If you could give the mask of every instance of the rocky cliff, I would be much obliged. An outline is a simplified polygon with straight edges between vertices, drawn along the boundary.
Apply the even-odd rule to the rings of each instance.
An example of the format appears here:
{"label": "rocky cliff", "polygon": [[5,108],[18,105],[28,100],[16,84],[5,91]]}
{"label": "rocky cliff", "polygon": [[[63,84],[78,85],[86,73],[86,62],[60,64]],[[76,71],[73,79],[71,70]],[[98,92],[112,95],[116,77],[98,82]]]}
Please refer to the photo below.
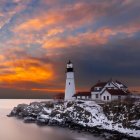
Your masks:
{"label": "rocky cliff", "polygon": [[72,129],[76,129],[84,131],[88,131],[95,134],[99,134],[104,135],[104,132],[107,132],[113,134],[113,137],[119,138],[138,139],[140,138],[140,103],[136,102],[131,103],[127,102],[114,102],[106,104],[105,104],[101,106],[97,104],[93,101],[82,101],[76,100],[78,101],[60,102],[35,102],[28,104],[30,105],[25,104],[21,104],[14,108],[9,115],[10,116],[14,116],[20,118],[24,120],[24,122],[35,122],[40,125],[52,125],[64,127],[68,127]]}

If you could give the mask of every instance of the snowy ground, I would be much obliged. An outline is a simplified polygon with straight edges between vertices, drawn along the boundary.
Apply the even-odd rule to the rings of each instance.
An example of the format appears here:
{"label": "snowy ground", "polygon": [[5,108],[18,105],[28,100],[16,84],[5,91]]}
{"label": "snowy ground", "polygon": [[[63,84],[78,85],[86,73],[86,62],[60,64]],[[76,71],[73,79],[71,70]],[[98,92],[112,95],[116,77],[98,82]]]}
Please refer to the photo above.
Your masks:
{"label": "snowy ground", "polygon": [[[125,121],[125,115],[129,115],[129,111],[128,113],[124,115],[124,114],[120,112],[120,120],[116,122],[112,119],[108,119],[107,115],[104,112],[102,107],[94,102],[95,101],[81,101],[77,100],[79,101],[73,101],[58,103],[50,103],[44,102],[38,103],[36,102],[29,105],[20,105],[11,112],[11,116],[16,116],[21,117],[23,118],[25,122],[32,121],[39,123],[58,125],[61,126],[61,125],[65,126],[66,124],[68,127],[68,123],[75,124],[85,127],[95,128],[95,127],[101,130],[103,129],[112,131],[116,131],[131,136],[135,137],[140,138],[140,118],[132,121],[133,125],[137,127],[137,129],[130,127],[124,127],[123,122],[123,118]],[[110,113],[109,116],[113,118],[116,114]],[[134,105],[131,111],[135,110],[135,106]],[[124,105],[124,109],[127,111],[126,107]],[[136,107],[140,105],[138,103]],[[138,110],[138,114],[139,112],[140,110]]]}

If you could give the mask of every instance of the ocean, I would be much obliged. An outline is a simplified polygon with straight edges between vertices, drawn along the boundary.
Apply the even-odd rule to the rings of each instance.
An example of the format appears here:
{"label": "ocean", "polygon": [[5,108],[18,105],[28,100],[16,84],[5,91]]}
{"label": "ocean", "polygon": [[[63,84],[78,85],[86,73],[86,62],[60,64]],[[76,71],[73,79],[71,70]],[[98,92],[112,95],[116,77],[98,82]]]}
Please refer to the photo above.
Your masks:
{"label": "ocean", "polygon": [[1,99],[0,102],[0,140],[103,140],[103,138],[94,136],[92,134],[86,133],[84,132],[80,133],[77,131],[62,128],[58,127],[42,126],[42,127],[37,125],[34,123],[24,123],[23,121],[13,117],[7,117],[7,116],[13,108],[13,107],[19,105],[17,104],[25,103],[29,104],[30,102],[37,101],[46,101],[38,99],[40,100],[35,99],[31,100],[25,99]]}

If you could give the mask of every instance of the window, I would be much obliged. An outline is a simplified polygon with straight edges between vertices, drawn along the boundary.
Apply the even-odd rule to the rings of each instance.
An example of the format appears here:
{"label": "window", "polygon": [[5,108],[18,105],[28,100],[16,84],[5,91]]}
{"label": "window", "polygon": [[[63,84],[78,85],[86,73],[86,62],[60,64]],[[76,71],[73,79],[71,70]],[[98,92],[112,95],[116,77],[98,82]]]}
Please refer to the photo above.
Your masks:
{"label": "window", "polygon": [[102,87],[99,87],[99,90],[102,90]]}
{"label": "window", "polygon": [[107,96],[107,100],[109,100],[109,96]]}
{"label": "window", "polygon": [[104,97],[104,100],[106,100],[106,96],[102,96]]}
{"label": "window", "polygon": [[98,88],[96,86],[95,91],[98,91]]}
{"label": "window", "polygon": [[96,98],[98,98],[98,94],[96,94]]}
{"label": "window", "polygon": [[102,89],[99,87],[95,87],[95,91],[100,91]]}
{"label": "window", "polygon": [[118,96],[118,100],[121,100],[121,96]]}

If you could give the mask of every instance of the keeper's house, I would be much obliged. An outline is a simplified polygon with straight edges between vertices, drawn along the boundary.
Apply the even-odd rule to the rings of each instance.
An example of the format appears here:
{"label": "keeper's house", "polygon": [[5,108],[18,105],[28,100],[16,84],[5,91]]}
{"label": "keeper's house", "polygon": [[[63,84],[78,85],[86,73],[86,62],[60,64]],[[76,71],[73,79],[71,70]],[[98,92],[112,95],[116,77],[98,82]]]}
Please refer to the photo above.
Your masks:
{"label": "keeper's house", "polygon": [[114,81],[110,80],[106,82],[100,82],[100,81],[93,86],[90,91],[91,92],[79,92],[73,96],[76,99],[87,99],[87,100],[89,99],[97,101],[107,101],[105,102],[116,100],[122,100],[126,98],[130,95],[130,92],[128,90],[127,86],[126,86],[120,82],[118,81]]}
{"label": "keeper's house", "polygon": [[130,92],[128,90],[127,86],[126,86],[120,82],[118,81],[113,81],[111,80],[107,82],[99,82],[91,88],[91,99],[96,100],[106,101],[119,100],[124,99],[130,95]]}

